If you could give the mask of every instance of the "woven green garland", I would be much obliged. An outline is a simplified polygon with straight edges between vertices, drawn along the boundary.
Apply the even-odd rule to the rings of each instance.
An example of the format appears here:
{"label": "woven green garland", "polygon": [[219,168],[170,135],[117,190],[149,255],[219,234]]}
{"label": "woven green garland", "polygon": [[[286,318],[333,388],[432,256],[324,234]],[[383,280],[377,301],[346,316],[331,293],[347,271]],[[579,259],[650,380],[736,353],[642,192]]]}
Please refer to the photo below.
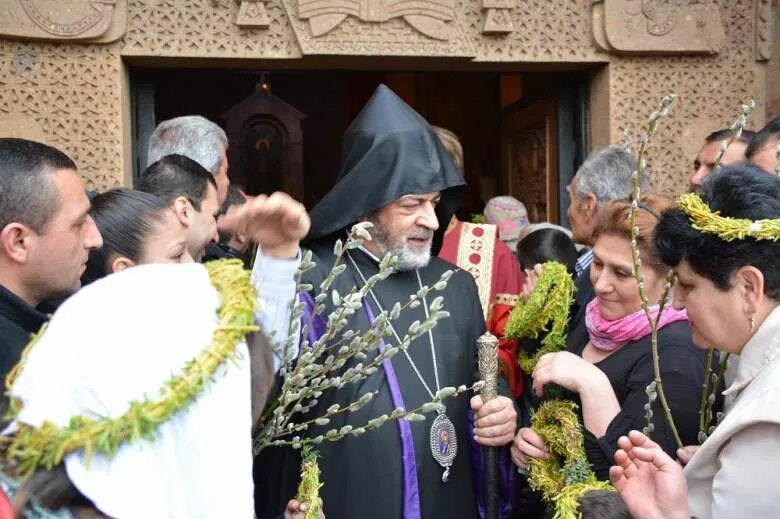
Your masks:
{"label": "woven green garland", "polygon": [[754,221],[743,218],[722,217],[718,211],[713,212],[698,194],[689,193],[679,197],[677,205],[691,220],[693,228],[704,233],[714,234],[725,241],[741,240],[749,237],[758,240],[768,240],[777,241],[780,237],[780,219],[766,219]]}
{"label": "woven green garland", "polygon": [[318,463],[318,454],[311,445],[305,445],[302,450],[302,458],[300,480],[296,498],[300,504],[305,504],[307,508],[305,514],[304,519],[319,519],[322,512],[322,504],[319,497],[319,491],[322,485],[320,478],[320,471]]}
{"label": "woven green garland", "polygon": [[579,505],[579,498],[589,491],[598,490],[616,491],[611,484],[597,479],[590,468],[584,449],[584,442],[578,417],[576,411],[577,405],[570,401],[554,399],[544,402],[532,416],[531,425],[534,431],[541,437],[548,449],[549,459],[531,458],[528,469],[530,487],[541,493],[545,501],[554,507],[554,519],[565,519],[580,518]]}
{"label": "woven green garland", "polygon": [[570,309],[574,296],[575,289],[571,275],[563,264],[553,261],[544,263],[542,272],[530,296],[524,301],[520,301],[511,312],[505,330],[505,336],[513,340],[538,338],[540,333],[547,332],[541,342],[541,347],[533,356],[521,348],[518,355],[519,366],[526,373],[531,373],[542,355],[564,349],[566,344],[566,334]]}
{"label": "woven green garland", "polygon": [[[16,435],[0,439],[5,460],[13,467],[19,479],[25,480],[39,468],[50,469],[59,464],[67,454],[83,449],[89,460],[94,453],[110,457],[115,454],[123,443],[130,441],[151,440],[155,438],[157,427],[194,402],[212,380],[218,368],[235,355],[236,345],[249,333],[259,329],[255,322],[256,292],[248,271],[244,269],[241,260],[232,259],[210,262],[205,265],[212,283],[220,294],[222,303],[218,311],[219,323],[213,334],[212,343],[197,358],[187,362],[179,375],[173,376],[161,386],[159,399],[130,402],[128,411],[120,417],[95,420],[81,416],[72,417],[65,428],[48,421],[36,428],[19,422]],[[26,348],[19,364],[8,374],[5,387],[10,388],[23,367],[29,351],[35,345],[36,337]],[[23,407],[19,399],[13,399],[8,418],[15,418]]]}

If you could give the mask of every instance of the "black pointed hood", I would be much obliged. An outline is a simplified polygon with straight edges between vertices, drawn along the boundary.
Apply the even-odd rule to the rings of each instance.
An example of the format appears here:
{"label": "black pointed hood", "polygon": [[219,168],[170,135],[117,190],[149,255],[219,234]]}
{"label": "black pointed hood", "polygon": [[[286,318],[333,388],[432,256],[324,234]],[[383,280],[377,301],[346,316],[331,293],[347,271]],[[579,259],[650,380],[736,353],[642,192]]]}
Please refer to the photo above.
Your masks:
{"label": "black pointed hood", "polygon": [[439,228],[434,238],[432,254],[438,253],[444,231],[459,202],[460,192],[465,185],[463,178],[427,121],[384,85],[380,85],[345,133],[342,148],[342,165],[336,184],[311,211],[312,226],[306,241],[310,243],[335,236],[364,216],[388,204],[404,195],[441,191],[441,201],[437,209]]}

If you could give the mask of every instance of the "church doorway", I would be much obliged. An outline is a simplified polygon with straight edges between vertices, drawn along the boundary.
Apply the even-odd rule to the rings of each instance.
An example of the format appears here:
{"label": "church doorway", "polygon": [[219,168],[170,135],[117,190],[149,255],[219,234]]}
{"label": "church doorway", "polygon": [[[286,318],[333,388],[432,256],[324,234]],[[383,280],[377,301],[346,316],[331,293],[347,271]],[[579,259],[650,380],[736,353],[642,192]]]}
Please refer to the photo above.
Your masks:
{"label": "church doorway", "polygon": [[472,71],[368,71],[282,70],[166,69],[131,67],[134,179],[146,164],[146,148],[150,134],[157,122],[180,115],[200,114],[220,124],[230,134],[230,180],[252,194],[286,190],[310,208],[331,188],[339,172],[342,133],[378,85],[384,82],[431,123],[449,129],[458,135],[464,147],[464,172],[469,187],[459,216],[468,219],[482,211],[485,202],[493,196],[509,194],[525,202],[531,222],[548,221],[566,224],[567,186],[588,145],[587,74],[574,72],[560,73]]}

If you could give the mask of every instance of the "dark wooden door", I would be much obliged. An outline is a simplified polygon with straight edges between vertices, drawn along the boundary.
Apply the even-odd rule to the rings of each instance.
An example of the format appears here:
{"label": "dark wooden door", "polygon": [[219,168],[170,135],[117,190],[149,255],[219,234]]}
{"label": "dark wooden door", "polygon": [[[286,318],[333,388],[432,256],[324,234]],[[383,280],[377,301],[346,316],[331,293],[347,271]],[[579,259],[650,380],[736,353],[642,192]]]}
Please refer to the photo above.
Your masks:
{"label": "dark wooden door", "polygon": [[529,219],[532,223],[543,222],[559,223],[558,184],[558,143],[557,124],[558,114],[556,98],[553,94],[529,99],[525,99],[506,108],[502,114],[501,129],[501,145],[502,183],[508,194],[522,201],[526,207]]}

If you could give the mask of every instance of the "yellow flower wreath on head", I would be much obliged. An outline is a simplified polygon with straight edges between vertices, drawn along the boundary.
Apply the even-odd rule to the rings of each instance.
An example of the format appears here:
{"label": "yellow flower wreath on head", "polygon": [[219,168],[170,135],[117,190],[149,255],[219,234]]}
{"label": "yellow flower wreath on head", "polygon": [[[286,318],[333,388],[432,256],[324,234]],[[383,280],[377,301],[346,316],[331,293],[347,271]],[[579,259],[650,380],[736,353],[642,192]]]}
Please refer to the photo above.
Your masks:
{"label": "yellow flower wreath on head", "polygon": [[721,216],[719,211],[713,212],[698,194],[689,193],[679,197],[677,205],[691,220],[693,228],[701,232],[716,235],[725,241],[741,240],[749,237],[758,240],[770,240],[777,241],[780,237],[780,219],[765,219],[753,221],[749,219]]}

